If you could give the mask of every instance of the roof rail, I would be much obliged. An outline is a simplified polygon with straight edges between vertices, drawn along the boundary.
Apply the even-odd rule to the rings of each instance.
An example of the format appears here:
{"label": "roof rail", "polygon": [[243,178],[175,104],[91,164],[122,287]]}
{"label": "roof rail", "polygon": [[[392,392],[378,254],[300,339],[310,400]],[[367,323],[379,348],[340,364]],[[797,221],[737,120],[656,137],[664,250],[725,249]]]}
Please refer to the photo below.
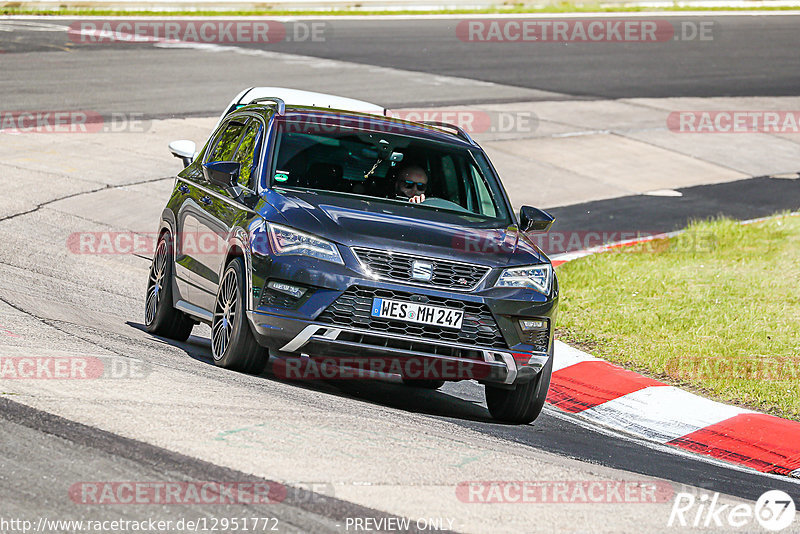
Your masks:
{"label": "roof rail", "polygon": [[250,101],[250,104],[265,102],[273,102],[277,107],[277,113],[281,116],[285,115],[285,104],[284,100],[276,97],[260,97]]}
{"label": "roof rail", "polygon": [[453,130],[458,137],[460,137],[469,143],[473,145],[477,145],[473,139],[463,129],[458,126],[448,123],[436,121],[418,121],[422,124],[433,126],[441,128],[448,128]]}

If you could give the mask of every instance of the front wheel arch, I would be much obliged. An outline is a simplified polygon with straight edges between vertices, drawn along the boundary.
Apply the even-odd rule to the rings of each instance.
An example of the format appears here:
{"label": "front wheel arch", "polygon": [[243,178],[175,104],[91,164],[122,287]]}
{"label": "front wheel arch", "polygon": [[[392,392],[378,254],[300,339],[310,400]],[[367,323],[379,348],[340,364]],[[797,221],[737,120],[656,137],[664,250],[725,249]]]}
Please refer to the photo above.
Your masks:
{"label": "front wheel arch", "polygon": [[245,303],[245,308],[248,312],[254,309],[253,295],[252,268],[252,259],[250,255],[249,240],[248,234],[240,226],[233,229],[228,240],[228,247],[218,275],[218,280],[221,281],[230,262],[236,258],[241,258],[244,264],[244,278],[246,294]]}

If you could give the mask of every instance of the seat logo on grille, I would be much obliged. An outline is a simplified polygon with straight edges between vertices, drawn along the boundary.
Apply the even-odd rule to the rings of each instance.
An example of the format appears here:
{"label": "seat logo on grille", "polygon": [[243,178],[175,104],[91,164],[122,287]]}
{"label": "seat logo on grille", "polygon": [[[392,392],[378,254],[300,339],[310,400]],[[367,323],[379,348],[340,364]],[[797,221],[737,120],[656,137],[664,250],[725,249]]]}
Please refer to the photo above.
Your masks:
{"label": "seat logo on grille", "polygon": [[427,282],[431,280],[433,275],[433,265],[430,263],[415,260],[412,264],[412,277],[414,280]]}

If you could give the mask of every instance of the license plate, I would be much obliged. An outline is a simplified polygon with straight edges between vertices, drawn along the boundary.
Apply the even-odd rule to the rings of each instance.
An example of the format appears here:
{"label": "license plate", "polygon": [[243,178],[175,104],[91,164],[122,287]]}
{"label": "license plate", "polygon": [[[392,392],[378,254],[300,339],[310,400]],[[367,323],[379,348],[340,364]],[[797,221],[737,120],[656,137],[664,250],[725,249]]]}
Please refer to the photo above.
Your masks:
{"label": "license plate", "polygon": [[464,312],[460,310],[437,306],[379,298],[374,298],[371,313],[372,317],[387,318],[422,324],[433,325],[448,328],[461,329]]}

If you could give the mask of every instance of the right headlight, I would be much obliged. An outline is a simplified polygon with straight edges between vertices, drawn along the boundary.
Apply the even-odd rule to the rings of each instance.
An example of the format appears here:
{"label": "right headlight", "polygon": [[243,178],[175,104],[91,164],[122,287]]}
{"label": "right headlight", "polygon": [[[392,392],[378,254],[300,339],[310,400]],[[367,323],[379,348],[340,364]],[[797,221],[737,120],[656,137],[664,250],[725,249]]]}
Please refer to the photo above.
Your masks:
{"label": "right headlight", "polygon": [[267,223],[267,231],[273,253],[277,255],[292,255],[305,256],[340,264],[344,264],[336,245],[319,237],[288,227],[272,223]]}
{"label": "right headlight", "polygon": [[494,287],[528,287],[536,290],[546,295],[550,293],[552,281],[552,267],[548,264],[542,264],[538,265],[510,268],[503,271],[500,276]]}

